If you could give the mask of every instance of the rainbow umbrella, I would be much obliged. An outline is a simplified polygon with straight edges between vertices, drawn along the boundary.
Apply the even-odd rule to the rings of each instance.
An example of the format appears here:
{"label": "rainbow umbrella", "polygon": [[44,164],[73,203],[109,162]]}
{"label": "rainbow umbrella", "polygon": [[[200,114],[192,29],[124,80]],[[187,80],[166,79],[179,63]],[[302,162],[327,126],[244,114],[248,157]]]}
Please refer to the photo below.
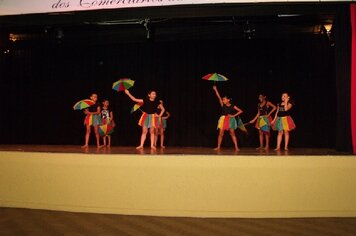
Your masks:
{"label": "rainbow umbrella", "polygon": [[119,91],[117,92],[124,91],[126,89],[127,89],[131,88],[134,84],[135,81],[132,80],[128,78],[123,78],[113,83],[112,88],[114,90]]}
{"label": "rainbow umbrella", "polygon": [[136,103],[132,108],[130,112],[131,114],[137,110],[140,109],[141,111],[140,107],[144,104],[142,103]]}
{"label": "rainbow umbrella", "polygon": [[215,81],[226,81],[229,79],[224,76],[220,74],[216,73],[210,73],[212,74],[208,74],[201,78],[204,80]]}
{"label": "rainbow umbrella", "polygon": [[84,99],[82,100],[77,102],[73,107],[74,110],[80,110],[90,107],[90,106],[95,104],[95,102],[93,100],[89,99]]}
{"label": "rainbow umbrella", "polygon": [[243,132],[248,133],[247,129],[246,129],[245,125],[242,121],[241,118],[238,118],[237,121],[237,128],[238,128],[243,131]]}
{"label": "rainbow umbrella", "polygon": [[109,135],[113,133],[114,131],[114,127],[109,124],[104,124],[106,125],[101,125],[98,127],[99,135],[102,136]]}

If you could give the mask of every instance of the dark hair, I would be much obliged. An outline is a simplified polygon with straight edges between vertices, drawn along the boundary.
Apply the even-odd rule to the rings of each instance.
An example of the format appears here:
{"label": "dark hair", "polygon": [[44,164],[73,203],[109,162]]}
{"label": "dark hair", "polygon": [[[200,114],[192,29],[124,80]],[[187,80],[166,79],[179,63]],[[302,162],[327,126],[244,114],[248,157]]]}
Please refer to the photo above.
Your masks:
{"label": "dark hair", "polygon": [[285,92],[281,93],[283,94],[287,94],[289,97],[289,101],[288,102],[294,106],[295,105],[295,101],[294,100],[290,94],[291,93]]}
{"label": "dark hair", "polygon": [[221,97],[224,98],[225,98],[231,101],[232,101],[232,97],[228,96],[229,95],[225,95]]}

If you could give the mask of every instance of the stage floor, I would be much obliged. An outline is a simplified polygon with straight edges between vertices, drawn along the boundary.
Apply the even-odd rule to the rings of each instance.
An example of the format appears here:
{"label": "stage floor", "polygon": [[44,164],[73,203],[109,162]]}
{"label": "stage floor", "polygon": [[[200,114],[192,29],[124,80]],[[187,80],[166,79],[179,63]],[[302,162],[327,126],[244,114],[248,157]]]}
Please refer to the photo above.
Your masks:
{"label": "stage floor", "polygon": [[197,217],[246,217],[250,218],[283,217],[356,217],[356,160],[354,155],[341,154],[331,149],[292,148],[289,152],[257,151],[253,148],[243,148],[235,153],[232,148],[224,148],[219,153],[208,147],[169,147],[152,152],[148,146],[140,152],[133,147],[115,147],[98,149],[93,146],[83,150],[80,146],[60,145],[0,145],[0,207],[27,208],[65,211],[137,215]]}
{"label": "stage floor", "polygon": [[237,152],[232,149],[234,148],[223,148],[217,152],[213,148],[205,147],[175,147],[157,148],[157,150],[152,150],[148,147],[137,151],[135,147],[112,146],[114,147],[95,148],[95,146],[91,146],[88,148],[81,148],[81,146],[65,145],[0,145],[0,152],[4,151],[19,152],[35,152],[58,153],[74,153],[97,154],[113,154],[136,155],[178,155],[203,155],[209,156],[220,155],[249,156],[301,156],[330,156],[339,155],[352,156],[351,154],[341,153],[333,149],[309,148],[292,148],[287,151],[282,150],[280,151],[268,150],[270,151],[262,150],[257,150],[254,148],[242,148]]}

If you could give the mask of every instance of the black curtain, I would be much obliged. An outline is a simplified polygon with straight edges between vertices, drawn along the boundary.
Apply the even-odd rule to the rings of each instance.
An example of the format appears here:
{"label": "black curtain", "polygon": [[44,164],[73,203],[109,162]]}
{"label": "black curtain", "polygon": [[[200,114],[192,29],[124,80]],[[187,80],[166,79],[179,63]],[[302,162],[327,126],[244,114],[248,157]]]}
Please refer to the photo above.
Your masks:
{"label": "black curtain", "polygon": [[351,100],[351,32],[350,9],[349,5],[340,5],[338,9],[334,24],[335,42],[335,57],[336,79],[337,102],[336,119],[337,123],[335,141],[337,150],[352,153],[351,124],[351,114],[350,110]]}
{"label": "black curtain", "polygon": [[[320,147],[335,148],[339,141],[335,142],[336,125],[340,126],[342,122],[334,114],[345,116],[349,107],[339,102],[336,105],[334,50],[325,34],[309,36],[301,35],[286,38],[222,39],[202,39],[196,38],[172,41],[149,40],[140,42],[88,44],[84,41],[72,42],[35,41],[8,45],[9,53],[2,54],[0,59],[2,92],[1,133],[0,142],[4,144],[83,144],[85,130],[83,124],[84,114],[80,111],[72,111],[72,105],[78,100],[89,97],[91,93],[97,92],[100,100],[106,98],[110,100],[118,127],[113,136],[114,145],[131,146],[138,145],[141,130],[137,123],[141,111],[130,114],[130,109],[134,104],[125,94],[116,92],[111,89],[112,83],[122,77],[129,77],[136,81],[135,85],[130,91],[138,98],[144,97],[149,89],[156,89],[159,99],[164,100],[166,108],[171,114],[166,132],[167,146],[215,146],[217,135],[216,125],[220,114],[220,107],[212,90],[213,82],[204,81],[200,78],[207,73],[218,72],[228,77],[229,81],[216,83],[221,93],[232,97],[234,103],[245,112],[241,117],[245,123],[255,116],[258,102],[257,98],[259,93],[265,93],[273,104],[279,102],[282,92],[290,92],[295,102],[292,115],[298,128],[291,134],[291,147]],[[248,126],[248,135],[237,131],[241,147],[258,146],[258,137],[256,129],[252,126]],[[224,140],[224,145],[232,145],[228,134]],[[344,129],[337,128],[337,137],[346,133]],[[272,145],[275,144],[276,133],[272,134]],[[346,109],[339,114],[340,105]],[[342,92],[337,89],[338,99]],[[336,82],[342,88],[339,78]]]}

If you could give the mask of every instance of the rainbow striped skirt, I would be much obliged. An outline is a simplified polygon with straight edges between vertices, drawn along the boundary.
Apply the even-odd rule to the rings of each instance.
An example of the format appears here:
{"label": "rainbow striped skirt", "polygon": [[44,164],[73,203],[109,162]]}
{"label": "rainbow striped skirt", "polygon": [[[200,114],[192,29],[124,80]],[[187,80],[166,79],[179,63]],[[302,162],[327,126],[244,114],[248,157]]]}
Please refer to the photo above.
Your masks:
{"label": "rainbow striped skirt", "polygon": [[96,126],[101,124],[101,117],[97,114],[89,114],[91,115],[86,115],[84,122],[84,125]]}
{"label": "rainbow striped skirt", "polygon": [[237,122],[235,118],[236,117],[224,116],[224,115],[220,117],[218,121],[217,129],[229,130],[232,129],[236,130],[237,126]]}
{"label": "rainbow striped skirt", "polygon": [[143,113],[138,123],[138,124],[143,127],[152,128],[160,128],[159,121],[158,117],[155,116],[155,114],[148,114],[144,112]]}
{"label": "rainbow striped skirt", "polygon": [[163,119],[162,117],[157,117],[158,121],[159,127],[165,129],[167,128],[167,119]]}
{"label": "rainbow striped skirt", "polygon": [[277,131],[290,131],[296,128],[296,126],[291,116],[285,116],[283,117],[277,117],[276,121],[272,128]]}

